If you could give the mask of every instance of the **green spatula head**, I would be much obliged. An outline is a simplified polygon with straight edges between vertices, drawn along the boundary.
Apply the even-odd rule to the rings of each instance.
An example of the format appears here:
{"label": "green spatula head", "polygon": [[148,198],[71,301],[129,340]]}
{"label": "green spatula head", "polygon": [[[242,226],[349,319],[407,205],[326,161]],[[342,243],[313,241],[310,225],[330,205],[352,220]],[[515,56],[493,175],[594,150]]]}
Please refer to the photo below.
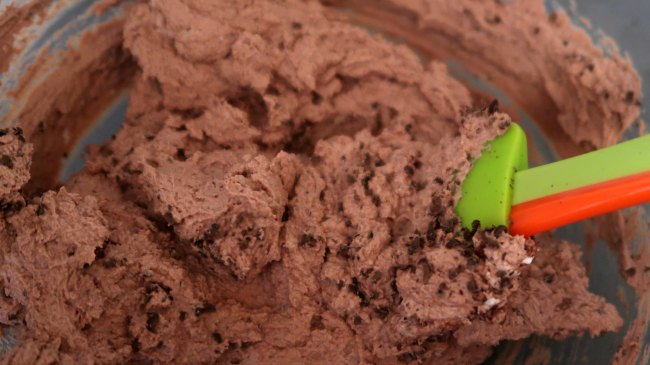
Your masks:
{"label": "green spatula head", "polygon": [[528,168],[528,159],[526,137],[524,131],[514,122],[505,133],[488,143],[479,158],[473,162],[472,167],[462,184],[462,196],[456,207],[456,213],[460,217],[462,225],[467,228],[471,228],[472,222],[478,220],[483,228],[495,227],[501,225],[508,226],[513,187],[514,173]]}

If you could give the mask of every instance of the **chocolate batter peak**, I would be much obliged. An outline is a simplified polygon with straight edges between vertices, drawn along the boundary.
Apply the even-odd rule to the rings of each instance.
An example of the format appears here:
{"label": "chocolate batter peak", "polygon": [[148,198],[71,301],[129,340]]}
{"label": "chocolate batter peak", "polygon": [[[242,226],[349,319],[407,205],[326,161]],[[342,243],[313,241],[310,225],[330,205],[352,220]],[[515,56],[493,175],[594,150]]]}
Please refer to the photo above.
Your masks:
{"label": "chocolate batter peak", "polygon": [[453,208],[459,198],[460,184],[485,144],[506,130],[512,119],[498,110],[498,103],[473,105],[468,89],[453,79],[440,61],[424,65],[413,52],[350,25],[311,2],[287,1],[168,1],[134,4],[124,27],[124,44],[139,66],[125,124],[112,142],[90,148],[86,168],[59,190],[24,199],[18,191],[28,178],[31,147],[14,130],[1,136],[3,198],[29,202],[3,214],[0,241],[1,286],[0,323],[12,326],[20,343],[0,360],[3,364],[59,363],[313,364],[481,363],[501,339],[520,339],[537,333],[560,339],[579,332],[594,335],[618,329],[623,322],[612,305],[587,290],[587,279],[577,247],[544,234],[534,239],[508,235],[506,227],[461,229]]}

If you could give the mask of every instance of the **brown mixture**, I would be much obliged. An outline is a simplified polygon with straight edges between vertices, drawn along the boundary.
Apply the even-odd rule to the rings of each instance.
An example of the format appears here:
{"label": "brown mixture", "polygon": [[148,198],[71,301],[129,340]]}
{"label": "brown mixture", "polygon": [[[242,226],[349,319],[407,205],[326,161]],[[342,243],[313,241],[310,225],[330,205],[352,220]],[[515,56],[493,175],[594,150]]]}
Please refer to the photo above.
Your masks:
{"label": "brown mixture", "polygon": [[[588,279],[576,246],[544,234],[531,239],[508,234],[506,227],[462,229],[453,211],[463,179],[486,142],[505,131],[512,119],[499,111],[498,102],[482,103],[438,62],[423,63],[411,49],[370,34],[317,2],[253,0],[249,1],[173,0],[137,4],[129,8],[127,20],[112,24],[114,40],[124,46],[106,64],[121,65],[129,54],[138,66],[124,66],[126,75],[136,74],[126,120],[118,135],[106,144],[90,148],[86,167],[62,188],[26,195],[33,149],[26,136],[38,138],[38,123],[65,99],[39,99],[43,106],[19,116],[24,127],[0,131],[0,289],[0,323],[12,326],[20,343],[0,360],[1,364],[68,363],[301,364],[479,364],[499,341],[540,334],[559,339],[578,333],[598,334],[619,329],[623,322],[613,306],[587,290]],[[639,81],[630,65],[619,58],[605,58],[561,14],[547,17],[541,5],[506,5],[498,2],[395,1],[351,2],[360,20],[387,11],[395,25],[407,18],[424,33],[438,34],[441,54],[475,52],[480,72],[530,85],[530,93],[519,97],[548,103],[546,113],[527,100],[528,106],[561,126],[566,141],[593,147],[613,143],[638,115]],[[527,47],[540,56],[525,66],[516,54]],[[506,33],[517,49],[493,43]],[[47,120],[51,127],[64,122],[60,115]],[[459,46],[450,53],[448,37]]]}

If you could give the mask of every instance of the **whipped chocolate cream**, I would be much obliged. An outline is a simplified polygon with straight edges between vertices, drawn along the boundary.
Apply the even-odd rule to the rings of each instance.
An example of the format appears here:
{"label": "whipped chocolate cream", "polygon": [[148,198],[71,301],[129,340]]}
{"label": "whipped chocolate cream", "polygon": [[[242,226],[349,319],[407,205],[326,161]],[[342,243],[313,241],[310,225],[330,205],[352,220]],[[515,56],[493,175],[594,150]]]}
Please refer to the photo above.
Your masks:
{"label": "whipped chocolate cream", "polygon": [[[476,103],[470,91],[449,75],[446,65],[438,61],[424,63],[411,49],[367,32],[313,1],[171,1],[134,4],[112,34],[122,49],[114,54],[120,65],[128,54],[136,63],[126,122],[111,142],[89,148],[86,167],[62,187],[39,194],[25,194],[20,190],[29,178],[32,147],[17,130],[4,130],[0,140],[2,198],[20,203],[1,213],[0,272],[0,323],[13,327],[19,342],[0,363],[25,364],[40,361],[69,363],[378,364],[413,363],[481,363],[499,341],[541,334],[560,339],[580,332],[595,335],[619,329],[623,322],[613,306],[587,290],[588,281],[577,247],[546,234],[531,238],[509,235],[505,226],[462,229],[454,212],[463,179],[487,142],[504,132],[513,120],[494,103]],[[561,109],[562,115],[580,114],[575,125],[566,116],[558,121],[575,141],[590,141],[594,147],[613,142],[638,114],[638,104],[613,102],[630,88],[638,96],[638,78],[627,65],[590,53],[599,85],[615,85],[624,75],[626,87],[608,89],[611,100],[602,104],[604,117],[587,129],[581,111]],[[526,23],[530,14],[544,9],[519,5],[476,5],[471,12],[492,13],[451,29],[466,34],[451,42],[473,44],[508,31],[559,32],[557,16]],[[404,1],[380,2],[376,10],[401,8],[397,15],[415,13],[424,30],[435,12]],[[571,82],[593,77],[582,75],[543,84],[559,95],[573,88],[588,101],[593,84]],[[591,43],[561,44],[552,47],[569,47],[578,55],[591,50]],[[462,1],[441,11],[460,18]],[[477,59],[501,57],[479,49]],[[537,69],[539,80],[547,80],[546,69]],[[491,33],[483,30],[492,26],[505,28]],[[36,120],[27,111],[24,124]]]}

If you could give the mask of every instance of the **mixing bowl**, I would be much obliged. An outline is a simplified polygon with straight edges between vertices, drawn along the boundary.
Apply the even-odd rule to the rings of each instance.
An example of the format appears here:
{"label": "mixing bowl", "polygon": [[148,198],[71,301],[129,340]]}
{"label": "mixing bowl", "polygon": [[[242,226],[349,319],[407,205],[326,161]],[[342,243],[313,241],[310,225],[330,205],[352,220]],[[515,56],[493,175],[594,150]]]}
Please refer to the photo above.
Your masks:
{"label": "mixing bowl", "polygon": [[[0,17],[11,9],[27,9],[18,20],[27,24],[12,44],[2,44],[3,35],[16,26],[15,19],[0,24],[0,127],[22,125],[15,118],[25,106],[24,100],[47,72],[67,67],[59,52],[73,46],[84,32],[88,32],[109,21],[124,16],[123,5],[118,1],[101,2],[92,0],[33,2],[16,0],[0,0]],[[585,260],[589,268],[590,290],[604,297],[616,306],[625,322],[621,331],[592,338],[588,336],[573,336],[561,341],[535,336],[522,341],[503,341],[487,363],[492,364],[610,364],[626,336],[637,318],[635,333],[643,338],[641,347],[632,353],[633,364],[650,364],[650,334],[647,317],[650,306],[650,293],[636,294],[621,276],[616,256],[605,241],[599,240],[586,244],[584,223],[577,223],[557,230],[556,235],[582,246]],[[103,142],[119,129],[128,104],[128,89],[117,84],[102,96],[101,108],[81,119],[82,124],[72,125],[63,114],[58,122],[41,131],[43,135],[33,139],[41,160],[34,163],[43,167],[44,172],[35,174],[35,189],[50,186],[55,180],[64,181],[84,166],[84,145]],[[549,9],[563,8],[577,26],[585,28],[597,44],[606,49],[611,46],[606,40],[604,33],[615,39],[622,51],[628,52],[643,80],[643,90],[650,90],[650,50],[647,45],[650,28],[650,3],[644,0],[581,0],[575,1],[546,2]],[[537,163],[547,162],[558,158],[553,151],[552,144],[529,117],[493,85],[484,82],[453,60],[447,61],[455,76],[474,88],[486,91],[497,97],[512,110],[517,110],[517,115],[532,140],[538,156]],[[643,233],[648,230],[648,221],[641,217],[640,231],[635,241],[638,250],[647,249]],[[16,343],[10,329],[4,329],[4,337],[0,341],[0,355]],[[3,71],[3,58],[8,45],[21,49]],[[12,97],[12,93],[26,75],[30,77],[29,87]],[[39,60],[39,56],[48,58],[46,62],[40,62],[36,76],[30,73],[29,66]],[[639,133],[634,127],[626,133],[627,139]],[[642,105],[650,105],[650,97],[646,96]],[[641,117],[649,123],[645,110]]]}

